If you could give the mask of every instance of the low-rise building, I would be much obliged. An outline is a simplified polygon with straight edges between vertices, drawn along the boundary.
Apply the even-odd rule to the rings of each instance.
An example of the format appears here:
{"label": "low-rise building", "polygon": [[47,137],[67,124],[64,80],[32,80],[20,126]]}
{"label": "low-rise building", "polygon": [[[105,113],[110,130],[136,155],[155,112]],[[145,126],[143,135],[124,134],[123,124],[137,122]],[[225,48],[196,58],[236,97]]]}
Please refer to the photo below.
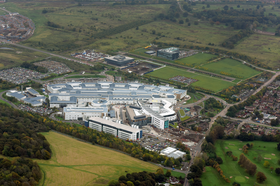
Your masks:
{"label": "low-rise building", "polygon": [[99,107],[64,107],[63,110],[63,114],[64,120],[83,120],[88,119],[92,117],[102,117],[107,115],[108,111],[108,109],[106,105]]}
{"label": "low-rise building", "polygon": [[137,128],[135,128],[125,125],[118,123],[113,122],[105,119],[96,117],[93,117],[88,119],[89,128],[90,128],[94,129],[98,131],[108,133],[120,138],[120,139],[127,140],[131,140],[135,141],[142,138],[142,130]]}
{"label": "low-rise building", "polygon": [[126,57],[127,56],[116,55],[118,56],[105,57],[105,61],[109,64],[115,65],[118,66],[125,66],[130,63],[134,61],[134,58]]}
{"label": "low-rise building", "polygon": [[179,49],[174,47],[170,47],[172,48],[162,49],[158,50],[157,52],[157,56],[160,57],[165,58],[170,60],[174,60],[179,58]]}
{"label": "low-rise building", "polygon": [[178,150],[172,147],[168,147],[164,149],[159,153],[162,155],[169,157],[173,157],[174,159],[181,158],[179,157],[183,158],[186,154],[187,153]]}

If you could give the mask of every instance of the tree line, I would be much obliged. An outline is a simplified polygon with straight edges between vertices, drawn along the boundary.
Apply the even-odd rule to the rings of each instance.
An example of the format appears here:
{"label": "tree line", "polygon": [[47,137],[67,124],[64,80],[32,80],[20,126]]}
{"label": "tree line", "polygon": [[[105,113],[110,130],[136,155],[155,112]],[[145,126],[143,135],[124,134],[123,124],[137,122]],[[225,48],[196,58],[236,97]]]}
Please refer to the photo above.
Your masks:
{"label": "tree line", "polygon": [[31,114],[27,113],[19,112],[16,110],[10,109],[12,108],[4,105],[1,105],[0,110],[0,154],[7,156],[13,157],[17,156],[33,158],[44,159],[51,159],[51,152],[50,145],[46,139],[42,134],[37,134],[37,132],[46,132],[50,130],[46,126],[38,124]]}
{"label": "tree line", "polygon": [[6,89],[10,89],[15,87],[16,85],[10,82],[0,79],[0,89],[3,89],[1,90]]}
{"label": "tree line", "polygon": [[215,23],[216,22],[224,23],[226,26],[230,26],[234,28],[235,29],[245,29],[250,28],[251,23],[255,28],[261,24],[278,25],[280,22],[280,17],[273,14],[271,14],[265,15],[265,8],[261,8],[253,9],[252,8],[246,9],[233,9],[233,7],[229,7],[225,5],[222,10],[217,9],[215,10],[205,10],[200,12],[194,13],[194,16],[200,19],[205,18],[211,22]]}
{"label": "tree line", "polygon": [[[3,141],[1,143],[3,150],[11,153],[11,155],[17,152],[15,146],[18,141],[14,140],[14,143],[9,139],[22,139],[24,143],[18,146],[22,145],[23,152],[27,152],[27,157],[40,158],[38,151],[41,152],[41,158],[46,159],[50,158],[47,152],[51,153],[48,142],[45,140],[43,140],[43,136],[34,132],[45,132],[51,129],[76,137],[89,142],[121,151],[130,155],[133,157],[146,161],[150,161],[155,163],[159,163],[169,167],[181,165],[182,159],[177,159],[171,158],[161,155],[158,153],[147,150],[143,147],[137,143],[123,140],[112,135],[107,133],[101,132],[82,126],[78,126],[74,125],[72,128],[69,124],[59,121],[55,121],[48,118],[34,113],[24,112],[5,105],[0,103],[0,116],[3,123],[3,127],[5,127],[5,130],[1,129]],[[181,149],[188,153],[190,153],[188,149]],[[18,126],[18,133],[15,133],[16,130],[15,127]],[[45,148],[45,154],[41,151]],[[7,134],[4,135],[5,131]],[[32,146],[29,144],[32,143]],[[6,139],[7,137],[9,141]]]}
{"label": "tree line", "polygon": [[[166,182],[169,177],[171,177],[171,172],[169,169],[164,175],[164,172],[162,168],[158,168],[160,169],[157,169],[156,173],[152,173],[144,171],[136,173],[137,172],[132,173],[128,173],[125,175],[120,176],[118,180],[111,180],[108,185],[111,186],[134,186],[153,186],[158,184],[156,183],[161,183]],[[184,179],[182,177],[178,177],[180,184],[183,184],[184,183]]]}
{"label": "tree line", "polygon": [[209,109],[213,109],[216,108],[221,109],[223,108],[223,104],[219,101],[214,98],[210,97],[212,98],[207,99],[205,102],[204,108],[207,110]]}
{"label": "tree line", "polygon": [[225,40],[221,45],[222,46],[226,48],[233,49],[235,44],[237,43],[244,38],[249,36],[254,32],[250,30],[242,30],[238,32],[238,33],[231,37]]}
{"label": "tree line", "polygon": [[16,158],[11,161],[8,159],[4,158],[0,158],[0,173],[1,171],[0,178],[0,185],[15,186],[15,185],[20,186],[33,186],[37,185],[42,176],[40,168],[37,162],[33,161],[30,159],[24,158],[22,157],[18,158],[20,157]]}
{"label": "tree line", "polygon": [[49,72],[48,71],[48,69],[44,67],[40,66],[37,66],[32,63],[25,62],[21,64],[20,67],[25,68],[32,70],[34,70],[38,72],[45,73]]}

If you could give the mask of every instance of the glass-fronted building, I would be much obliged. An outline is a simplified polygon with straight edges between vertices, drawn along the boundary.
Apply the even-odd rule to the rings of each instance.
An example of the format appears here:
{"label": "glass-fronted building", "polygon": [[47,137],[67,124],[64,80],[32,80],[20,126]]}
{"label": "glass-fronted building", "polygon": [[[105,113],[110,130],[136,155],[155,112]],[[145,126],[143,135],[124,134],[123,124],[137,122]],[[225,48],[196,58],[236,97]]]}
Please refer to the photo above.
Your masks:
{"label": "glass-fronted building", "polygon": [[179,49],[174,47],[170,47],[172,48],[162,49],[158,50],[157,52],[157,56],[160,57],[165,58],[170,60],[174,60],[179,58]]}

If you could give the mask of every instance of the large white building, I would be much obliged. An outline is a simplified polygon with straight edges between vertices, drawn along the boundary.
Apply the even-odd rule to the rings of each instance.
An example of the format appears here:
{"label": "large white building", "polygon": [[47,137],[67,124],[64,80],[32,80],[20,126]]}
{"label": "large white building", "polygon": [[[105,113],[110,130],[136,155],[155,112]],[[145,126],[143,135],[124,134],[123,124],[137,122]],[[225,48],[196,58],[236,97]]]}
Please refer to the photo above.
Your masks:
{"label": "large white building", "polygon": [[135,128],[122,124],[113,122],[102,118],[96,117],[91,117],[93,118],[89,118],[88,123],[89,121],[89,128],[91,128],[101,132],[102,131],[106,133],[109,133],[115,136],[115,137],[119,137],[120,139],[127,140],[131,140],[135,141],[142,138],[142,130],[137,128]]}
{"label": "large white building", "polygon": [[[92,83],[70,82],[71,83],[59,84],[51,84],[47,86],[49,92],[50,106],[51,108],[67,107],[62,111],[66,120],[75,120],[83,117],[98,116],[102,117],[107,113],[99,107],[105,107],[109,105],[119,104],[134,105],[141,107],[141,113],[151,116],[151,123],[158,128],[163,129],[168,128],[170,121],[176,120],[177,117],[173,107],[177,102],[177,100],[181,99],[185,96],[187,91],[167,86],[162,86],[146,85],[139,83],[118,83],[104,82]],[[83,107],[90,107],[92,108],[83,109]]]}
{"label": "large white building", "polygon": [[161,155],[163,155],[169,157],[174,157],[172,158],[176,159],[181,157],[182,158],[187,154],[184,152],[180,151],[175,148],[171,147],[166,147],[168,148],[163,149],[160,154]]}
{"label": "large white building", "polygon": [[88,119],[92,117],[102,117],[107,115],[108,111],[108,109],[106,105],[99,107],[64,107],[63,110],[63,115],[65,120],[83,120]]}
{"label": "large white building", "polygon": [[[31,88],[27,89],[26,88],[26,92],[30,93],[32,95],[36,96],[34,97],[27,97],[24,95],[25,93],[19,91],[13,90],[8,91],[6,94],[8,97],[13,97],[17,99],[18,101],[22,101],[27,104],[30,104],[35,107],[38,106],[42,106],[42,105],[45,101],[45,96],[39,94],[38,92]],[[32,94],[30,92],[31,90],[32,92]]]}
{"label": "large white building", "polygon": [[[108,101],[108,104],[134,104],[138,100],[160,99],[164,99],[168,101],[172,104],[176,104],[177,100],[183,98],[186,94],[187,90],[176,89],[172,87],[164,86],[160,86],[146,85],[138,83],[113,83],[109,82],[89,83],[73,82],[62,84],[51,84],[47,86],[48,91],[50,92],[49,96],[50,100],[50,107],[56,107],[75,106],[79,102],[91,102],[97,99],[104,99]],[[157,96],[156,98],[152,96]]]}

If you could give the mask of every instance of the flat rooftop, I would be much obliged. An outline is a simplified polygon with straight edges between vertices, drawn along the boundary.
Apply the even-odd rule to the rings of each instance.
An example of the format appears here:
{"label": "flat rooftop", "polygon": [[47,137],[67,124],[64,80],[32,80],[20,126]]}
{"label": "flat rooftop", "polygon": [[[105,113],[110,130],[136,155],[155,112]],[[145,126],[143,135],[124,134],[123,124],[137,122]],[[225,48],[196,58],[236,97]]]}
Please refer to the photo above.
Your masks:
{"label": "flat rooftop", "polygon": [[130,57],[118,55],[117,56],[105,57],[105,59],[114,60],[112,61],[118,62],[122,62],[130,60],[134,60],[135,59]]}
{"label": "flat rooftop", "polygon": [[116,123],[102,118],[96,117],[93,117],[89,118],[89,121],[94,121],[107,125],[112,126],[112,127],[127,131],[131,132],[136,133],[141,131],[141,129],[133,128],[129,126],[122,124]]}

